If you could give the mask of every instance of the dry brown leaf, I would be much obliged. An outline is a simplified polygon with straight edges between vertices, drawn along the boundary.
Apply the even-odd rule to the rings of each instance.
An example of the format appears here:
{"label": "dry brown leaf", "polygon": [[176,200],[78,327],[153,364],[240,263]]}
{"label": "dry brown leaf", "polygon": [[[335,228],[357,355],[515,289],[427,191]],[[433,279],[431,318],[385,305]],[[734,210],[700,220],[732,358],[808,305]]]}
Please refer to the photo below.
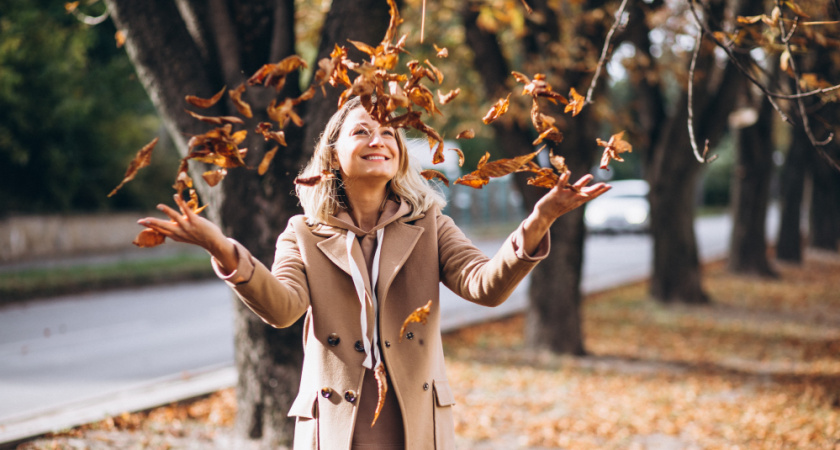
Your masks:
{"label": "dry brown leaf", "polygon": [[149,248],[157,246],[163,244],[165,241],[165,236],[155,230],[150,228],[146,228],[139,233],[132,242],[135,246],[143,248]]}
{"label": "dry brown leaf", "polygon": [[449,181],[447,177],[442,173],[436,170],[432,169],[421,170],[420,174],[427,180],[432,180],[433,178],[437,178],[443,182],[445,186],[449,187]]}
{"label": "dry brown leaf", "polygon": [[264,175],[267,171],[270,164],[278,150],[280,146],[275,146],[274,148],[266,153],[260,163],[258,167],[258,175]]}
{"label": "dry brown leaf", "polygon": [[625,161],[618,155],[625,152],[632,152],[632,145],[623,140],[624,130],[611,136],[608,142],[596,137],[596,141],[599,146],[605,147],[600,164],[600,169],[607,169],[611,159],[622,162]]}
{"label": "dry brown leaf", "polygon": [[189,104],[199,108],[205,109],[210,107],[216,104],[221,98],[224,93],[226,86],[218,92],[208,99],[198,97],[193,95],[189,95],[185,96],[185,99]]}
{"label": "dry brown leaf", "polygon": [[115,33],[115,37],[116,47],[119,48],[123,47],[126,41],[126,33],[122,30],[117,30]]}
{"label": "dry brown leaf", "polygon": [[374,426],[384,405],[388,388],[387,385],[387,373],[384,362],[380,361],[374,371],[374,375],[377,382],[378,398],[373,420],[372,419],[371,428]]}
{"label": "dry brown leaf", "polygon": [[123,179],[108,195],[108,198],[112,196],[128,182],[133,180],[139,170],[148,166],[151,162],[151,155],[153,150],[159,139],[157,137],[151,141],[151,142],[140,149],[129,164]]}
{"label": "dry brown leaf", "polygon": [[333,174],[328,171],[324,171],[322,174],[309,177],[298,177],[294,179],[294,184],[310,187],[315,186],[321,182],[329,180],[335,178]]}
{"label": "dry brown leaf", "polygon": [[263,135],[265,141],[273,140],[283,146],[287,146],[285,139],[285,135],[283,131],[271,131],[272,125],[270,122],[261,122],[256,126],[255,132]]}
{"label": "dry brown leaf", "polygon": [[445,48],[441,48],[436,45],[436,44],[432,44],[436,52],[436,56],[439,58],[447,58],[449,55],[448,49],[444,47]]}
{"label": "dry brown leaf", "polygon": [[472,139],[475,137],[475,133],[473,129],[469,129],[461,132],[456,135],[455,139]]}
{"label": "dry brown leaf", "polygon": [[229,91],[229,95],[234,105],[240,114],[247,118],[252,118],[253,114],[250,105],[241,98],[247,86],[244,83],[239,85],[236,89]]}
{"label": "dry brown leaf", "polygon": [[244,124],[244,122],[241,118],[234,116],[218,116],[212,117],[200,115],[188,110],[184,110],[188,113],[193,117],[203,122],[217,125],[232,124]]}
{"label": "dry brown leaf", "polygon": [[485,124],[489,124],[496,120],[501,116],[507,112],[509,105],[510,93],[506,98],[500,99],[494,104],[483,118],[482,120]]}
{"label": "dry brown leaf", "polygon": [[308,68],[307,62],[297,55],[292,55],[285,58],[277,63],[264,65],[247,80],[248,85],[262,84],[268,86],[274,87],[277,92],[281,91],[285,84],[287,75],[292,72],[301,68]]}
{"label": "dry brown leaf", "polygon": [[454,183],[476,188],[480,188],[487,184],[490,178],[494,178],[504,176],[518,171],[529,164],[532,159],[543,149],[541,148],[535,152],[507,159],[502,159],[491,162],[486,162],[489,158],[490,154],[486,153],[484,157],[479,161],[477,169],[471,173],[463,176],[455,181]]}
{"label": "dry brown leaf", "polygon": [[437,90],[438,100],[441,105],[445,105],[448,103],[460,94],[460,88],[455,88],[457,89],[452,90],[445,95],[438,91]]}
{"label": "dry brown leaf", "polygon": [[576,92],[576,90],[572,87],[570,90],[568,103],[565,108],[564,112],[572,111],[572,116],[575,116],[581,112],[585,104],[585,98]]}
{"label": "dry brown leaf", "polygon": [[430,312],[432,304],[432,300],[429,300],[425,306],[419,307],[408,316],[404,321],[401,327],[399,337],[399,342],[401,342],[407,328],[410,323],[417,323],[426,324],[428,316]]}
{"label": "dry brown leaf", "polygon": [[207,171],[203,173],[202,177],[209,186],[213,187],[223,180],[227,173],[227,169],[218,169],[216,170]]}

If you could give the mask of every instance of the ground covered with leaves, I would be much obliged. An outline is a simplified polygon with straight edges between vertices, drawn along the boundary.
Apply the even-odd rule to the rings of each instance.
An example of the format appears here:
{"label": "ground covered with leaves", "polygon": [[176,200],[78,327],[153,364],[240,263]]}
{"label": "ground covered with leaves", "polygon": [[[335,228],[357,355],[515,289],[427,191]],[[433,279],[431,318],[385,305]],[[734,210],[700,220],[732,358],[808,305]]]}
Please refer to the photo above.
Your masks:
{"label": "ground covered with leaves", "polygon": [[[630,448],[646,449],[789,448],[840,449],[840,257],[836,254],[809,253],[803,266],[778,266],[780,278],[773,280],[727,275],[723,262],[705,268],[705,286],[714,302],[706,306],[660,305],[647,298],[647,285],[643,283],[587,297],[583,306],[586,357],[558,356],[526,348],[523,338],[524,317],[520,316],[464,329],[445,337],[448,372],[456,397],[456,431],[460,448],[485,450],[561,448],[575,449]],[[74,448],[244,448],[233,440],[231,430],[236,403],[231,389],[201,399],[122,416],[22,444],[19,449]]]}

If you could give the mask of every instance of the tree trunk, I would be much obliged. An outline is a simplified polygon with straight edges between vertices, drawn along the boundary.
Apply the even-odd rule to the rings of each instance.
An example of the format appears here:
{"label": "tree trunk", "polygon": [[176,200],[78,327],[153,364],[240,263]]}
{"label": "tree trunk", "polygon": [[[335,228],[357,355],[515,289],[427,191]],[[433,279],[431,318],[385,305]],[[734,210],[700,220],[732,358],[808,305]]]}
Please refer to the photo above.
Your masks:
{"label": "tree trunk", "polygon": [[809,142],[804,130],[800,127],[794,127],[790,144],[785,162],[780,177],[781,202],[780,209],[780,227],[776,245],[776,259],[792,263],[800,263],[802,259],[803,236],[801,227],[802,217],[802,206],[808,162]]}
{"label": "tree trunk", "polygon": [[[648,179],[650,183],[651,229],[654,242],[654,259],[651,280],[651,295],[660,302],[705,303],[709,300],[701,285],[701,271],[694,225],[697,179],[702,167],[693,154],[686,123],[688,103],[686,90],[678,102],[665,130],[653,147],[654,152],[648,172]],[[719,65],[714,56],[713,45],[705,42],[698,57],[695,74],[693,104],[695,134],[702,152],[704,138],[709,140],[712,148],[725,129],[728,114],[733,109],[737,91],[741,85],[735,81],[741,76],[733,64],[727,63],[724,69],[716,69]],[[724,1],[709,1],[708,11],[713,20],[722,20],[726,6]]]}
{"label": "tree trunk", "polygon": [[[813,184],[810,221],[810,238],[809,245],[814,248],[836,252],[840,243],[840,172],[826,163],[823,159],[816,159],[817,164],[813,165]],[[831,144],[823,149],[835,159],[840,152],[836,152],[838,145]]]}
{"label": "tree trunk", "polygon": [[[183,157],[187,152],[187,136],[206,132],[208,128],[185,114],[183,96],[187,94],[209,97],[225,85],[232,90],[265,63],[275,62],[296,52],[294,1],[161,0],[139,2],[127,0],[105,0],[116,26],[127,34],[126,48],[141,80]],[[311,147],[336,105],[337,92],[328,97],[318,96],[301,106],[300,113],[306,123],[302,130],[291,125],[285,129],[288,146],[277,153],[267,174],[261,178],[254,170],[232,169],[221,187],[209,188],[197,182],[203,203],[209,203],[208,216],[221,225],[226,234],[238,240],[265,264],[271,265],[276,238],[292,215],[300,212],[292,181],[312,151]],[[293,436],[293,421],[285,416],[297,392],[302,364],[301,320],[291,328],[278,330],[268,326],[242,304],[236,300],[235,356],[239,377],[237,388],[238,408],[236,430],[239,438],[261,440],[267,446],[289,443]],[[335,2],[329,13],[318,58],[326,56],[335,42],[344,45],[348,38],[375,44],[381,41],[388,23],[388,5],[383,1],[365,0],[354,2]],[[247,129],[266,119],[265,107],[276,94],[272,90],[252,88],[245,92],[256,116],[245,123]],[[252,132],[246,144],[250,150],[245,161],[251,167],[257,167],[267,145],[261,137]],[[297,96],[301,91],[297,74],[292,74],[278,97]],[[236,115],[232,103],[220,102],[211,109],[202,111],[204,115]],[[196,166],[194,178],[199,180],[202,168]]]}
{"label": "tree trunk", "polygon": [[[766,97],[759,96],[760,106],[757,111],[757,119],[754,123],[737,130],[737,162],[733,177],[733,225],[729,256],[729,270],[735,273],[756,275],[767,277],[775,277],[776,273],[771,267],[767,256],[766,229],[767,206],[773,167],[772,156],[773,149],[772,134],[773,116],[775,112]],[[748,100],[751,96],[750,86],[747,80],[742,80],[742,97]]]}
{"label": "tree trunk", "polygon": [[[532,271],[525,333],[528,345],[535,348],[545,348],[557,353],[584,354],[580,309],[582,297],[580,289],[584,240],[583,207],[561,217],[550,229],[552,252]],[[477,25],[478,13],[477,2],[467,2],[462,10],[466,44],[474,51],[473,65],[480,75],[488,96],[492,99],[506,96],[511,90],[511,64],[505,59],[496,35]],[[526,35],[522,39],[527,66],[525,70],[530,77],[535,73],[548,73],[552,71],[547,60],[552,48],[559,43],[560,36],[558,18],[546,1],[529,1],[535,12],[527,17]],[[576,119],[568,119],[569,126],[563,130],[566,139],[558,146],[552,145],[556,154],[563,155],[575,179],[589,172],[595,135],[587,107]],[[497,140],[507,158],[533,151],[534,131],[522,127],[517,121],[506,116],[493,123]],[[515,183],[523,196],[525,206],[529,211],[546,191],[526,185],[527,176],[521,174],[515,177]],[[604,30],[603,26],[590,24],[577,34],[593,41],[591,45],[598,48],[603,39]],[[573,86],[579,88],[583,79],[591,74],[568,71],[562,75],[566,86],[553,86],[558,91]],[[590,2],[590,8],[602,6],[602,2]],[[554,110],[555,117],[563,114]],[[537,16],[538,21],[530,21]]]}

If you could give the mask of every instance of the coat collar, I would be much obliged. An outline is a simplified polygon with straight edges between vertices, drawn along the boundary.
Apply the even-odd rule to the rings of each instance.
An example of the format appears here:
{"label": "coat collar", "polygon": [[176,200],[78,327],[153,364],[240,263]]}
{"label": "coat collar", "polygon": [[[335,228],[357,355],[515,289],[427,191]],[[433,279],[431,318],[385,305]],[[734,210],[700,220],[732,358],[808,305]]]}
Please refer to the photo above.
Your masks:
{"label": "coat collar", "polygon": [[[395,220],[406,216],[410,211],[410,207],[406,202],[402,202],[393,220],[386,225],[380,258],[380,268],[377,289],[379,298],[383,298],[396,275],[412,251],[423,231],[422,227],[409,224],[401,220]],[[312,228],[312,233],[328,238],[316,244],[329,260],[350,276],[350,266],[347,255],[345,238],[346,234],[345,229],[341,227],[341,221],[332,220],[329,224],[318,225]],[[357,266],[361,268],[366,267],[360,246],[354,244],[351,254]],[[371,292],[369,277],[365,274],[366,291]]]}

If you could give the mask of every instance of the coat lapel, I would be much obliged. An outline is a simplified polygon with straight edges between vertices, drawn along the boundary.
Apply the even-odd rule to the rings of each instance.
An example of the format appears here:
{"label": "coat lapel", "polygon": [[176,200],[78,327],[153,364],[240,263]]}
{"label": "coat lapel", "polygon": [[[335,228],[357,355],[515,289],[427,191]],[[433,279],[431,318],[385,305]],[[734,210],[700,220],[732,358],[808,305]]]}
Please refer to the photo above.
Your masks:
{"label": "coat lapel", "polygon": [[[316,244],[319,249],[325,254],[330,261],[342,270],[349,276],[352,276],[346,249],[346,234],[337,232],[333,236]],[[352,256],[363,277],[366,291],[371,293],[371,288],[366,266],[359,243],[355,241],[352,248]]]}
{"label": "coat lapel", "polygon": [[411,225],[398,221],[385,228],[385,230],[380,258],[379,277],[377,284],[377,291],[380,301],[385,298],[392,282],[412,251],[424,230],[422,227]]}

